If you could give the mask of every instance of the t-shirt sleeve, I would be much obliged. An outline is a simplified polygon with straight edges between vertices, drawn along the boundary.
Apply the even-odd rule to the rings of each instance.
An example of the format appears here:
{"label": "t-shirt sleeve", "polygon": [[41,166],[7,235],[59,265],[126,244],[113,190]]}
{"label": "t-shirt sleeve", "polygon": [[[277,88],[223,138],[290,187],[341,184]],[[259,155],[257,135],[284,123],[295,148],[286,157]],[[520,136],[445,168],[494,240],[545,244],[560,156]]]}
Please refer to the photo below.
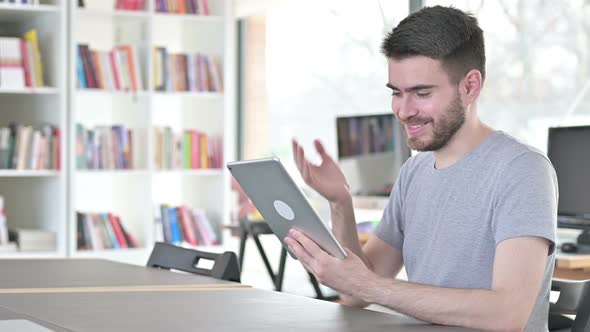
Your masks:
{"label": "t-shirt sleeve", "polygon": [[551,242],[549,255],[553,253],[555,246],[558,195],[557,180],[553,166],[545,157],[538,153],[528,152],[518,157],[509,163],[500,178],[496,190],[496,199],[494,203],[494,216],[492,224],[496,245],[509,238],[532,236],[545,238]]}
{"label": "t-shirt sleeve", "polygon": [[384,210],[383,215],[379,223],[375,229],[374,234],[379,238],[393,247],[401,251],[402,249],[404,239],[402,214],[402,193],[401,182],[402,174],[400,171],[400,175],[395,183],[387,205]]}

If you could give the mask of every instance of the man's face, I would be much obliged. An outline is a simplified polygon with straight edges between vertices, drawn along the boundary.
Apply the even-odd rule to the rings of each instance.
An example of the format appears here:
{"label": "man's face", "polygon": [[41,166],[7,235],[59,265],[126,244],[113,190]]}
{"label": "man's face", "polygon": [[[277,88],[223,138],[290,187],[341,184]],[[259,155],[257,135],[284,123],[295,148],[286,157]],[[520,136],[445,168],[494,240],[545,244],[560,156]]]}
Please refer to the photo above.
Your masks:
{"label": "man's face", "polygon": [[392,90],[392,109],[398,121],[405,129],[408,139],[408,145],[411,149],[419,151],[434,151],[444,147],[463,124],[465,120],[465,108],[462,104],[457,85],[450,82],[447,72],[443,69],[440,61],[421,56],[416,56],[401,60],[389,59],[389,80],[388,85]]}

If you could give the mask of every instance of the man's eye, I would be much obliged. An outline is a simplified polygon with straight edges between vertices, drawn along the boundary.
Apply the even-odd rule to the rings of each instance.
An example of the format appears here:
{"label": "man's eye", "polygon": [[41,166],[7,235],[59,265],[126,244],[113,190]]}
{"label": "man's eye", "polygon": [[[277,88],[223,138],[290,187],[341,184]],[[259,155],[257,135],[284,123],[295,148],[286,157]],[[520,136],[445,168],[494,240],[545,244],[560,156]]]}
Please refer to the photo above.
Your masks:
{"label": "man's eye", "polygon": [[430,96],[432,94],[429,92],[425,92],[427,93],[417,93],[417,96],[421,98],[425,98]]}
{"label": "man's eye", "polygon": [[396,97],[400,96],[400,93],[395,91],[393,93],[392,91],[392,96]]}

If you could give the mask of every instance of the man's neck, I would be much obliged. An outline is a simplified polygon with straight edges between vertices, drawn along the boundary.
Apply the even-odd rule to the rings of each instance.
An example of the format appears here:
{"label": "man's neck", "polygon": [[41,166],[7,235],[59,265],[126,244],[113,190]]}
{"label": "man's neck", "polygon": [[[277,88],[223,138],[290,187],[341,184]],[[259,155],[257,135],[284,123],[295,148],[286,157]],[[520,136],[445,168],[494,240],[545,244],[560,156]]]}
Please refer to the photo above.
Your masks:
{"label": "man's neck", "polygon": [[435,160],[435,167],[438,169],[448,168],[465,157],[468,153],[474,149],[488,137],[495,130],[481,122],[477,117],[474,119],[467,119],[463,125],[455,134],[444,147],[434,152]]}

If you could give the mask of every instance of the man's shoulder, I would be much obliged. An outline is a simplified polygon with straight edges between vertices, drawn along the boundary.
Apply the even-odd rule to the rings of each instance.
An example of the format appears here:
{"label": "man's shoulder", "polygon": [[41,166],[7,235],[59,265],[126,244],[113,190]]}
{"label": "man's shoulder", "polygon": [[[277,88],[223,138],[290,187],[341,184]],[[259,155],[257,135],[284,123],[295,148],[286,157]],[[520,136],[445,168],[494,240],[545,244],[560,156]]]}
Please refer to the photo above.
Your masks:
{"label": "man's shoulder", "polygon": [[542,164],[550,163],[548,158],[543,152],[536,148],[521,141],[506,133],[499,131],[496,135],[493,146],[488,157],[500,162],[506,166],[520,161],[535,162]]}

